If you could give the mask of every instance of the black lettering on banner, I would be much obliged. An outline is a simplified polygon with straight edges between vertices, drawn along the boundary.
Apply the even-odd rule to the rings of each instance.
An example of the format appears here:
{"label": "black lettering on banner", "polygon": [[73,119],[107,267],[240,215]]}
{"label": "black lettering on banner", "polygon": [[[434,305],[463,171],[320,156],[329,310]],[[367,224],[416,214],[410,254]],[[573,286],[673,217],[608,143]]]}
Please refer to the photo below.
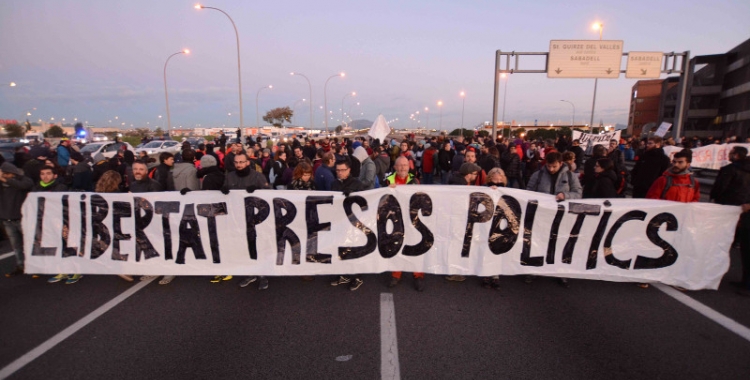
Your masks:
{"label": "black lettering on banner", "polygon": [[127,261],[128,254],[120,254],[120,246],[119,242],[122,240],[130,240],[132,236],[129,234],[123,234],[121,228],[121,218],[130,217],[132,216],[131,211],[131,206],[129,202],[119,202],[115,201],[113,204],[113,231],[114,237],[113,239],[112,260],[119,261]]}
{"label": "black lettering on banner", "polygon": [[562,205],[558,205],[556,214],[551,227],[546,259],[546,264],[554,264],[555,260],[556,243],[558,238],[559,228],[565,213],[565,207]]}
{"label": "black lettering on banner", "polygon": [[402,254],[406,256],[418,256],[423,254],[430,250],[434,244],[434,236],[427,226],[424,225],[419,218],[419,211],[421,210],[423,216],[427,217],[432,215],[432,210],[433,208],[432,201],[428,194],[421,192],[419,192],[412,195],[410,199],[410,205],[409,209],[411,222],[415,229],[420,232],[422,239],[415,245],[405,245],[403,249]]}
{"label": "black lettering on banner", "polygon": [[68,241],[70,232],[69,209],[69,197],[67,194],[62,196],[62,209],[63,217],[62,240],[62,258],[76,256],[77,252],[77,247],[68,247]]}
{"label": "black lettering on banner", "polygon": [[[392,194],[387,194],[382,196],[379,202],[377,213],[378,247],[380,253],[383,258],[390,258],[395,256],[400,250],[403,244],[405,228],[400,205],[397,199]],[[393,229],[390,235],[387,231],[388,220],[392,222]]]}
{"label": "black lettering on banner", "polygon": [[578,215],[571,231],[570,236],[563,250],[562,258],[562,262],[566,264],[571,264],[573,254],[584,220],[587,215],[598,216],[601,211],[601,207],[598,205],[575,203],[571,202],[569,205],[569,213]]}
{"label": "black lettering on banner", "polygon": [[87,195],[82,194],[80,203],[81,221],[81,230],[80,243],[79,256],[83,257],[85,254],[86,237],[87,233],[86,208],[85,200]]}
{"label": "black lettering on banner", "polygon": [[246,238],[248,247],[249,255],[252,260],[257,260],[257,246],[256,242],[257,236],[256,226],[264,221],[270,214],[270,206],[264,199],[251,196],[244,198],[246,226]]}
{"label": "black lettering on banner", "polygon": [[375,251],[377,247],[377,238],[372,230],[366,226],[353,214],[352,205],[356,203],[362,211],[367,211],[368,207],[367,202],[362,196],[349,196],[344,199],[343,206],[348,219],[353,226],[363,232],[367,236],[367,241],[364,246],[354,247],[338,247],[338,256],[343,260],[357,259],[358,258],[363,257]]}
{"label": "black lettering on banner", "polygon": [[50,247],[42,247],[43,227],[44,216],[45,208],[45,203],[46,199],[43,197],[39,197],[37,200],[37,211],[36,226],[33,246],[32,249],[32,256],[54,256],[56,253],[56,248]]}
{"label": "black lettering on banner", "polygon": [[647,214],[643,211],[635,210],[627,213],[620,217],[613,225],[607,235],[604,242],[604,257],[607,264],[624,269],[629,269],[632,260],[620,260],[616,258],[612,249],[612,244],[614,237],[623,224],[632,220],[637,220],[641,221],[645,220]]}
{"label": "black lettering on banner", "polygon": [[[503,195],[496,206],[488,241],[489,248],[493,254],[497,255],[505,253],[511,250],[517,241],[520,231],[520,222],[522,214],[521,206],[517,200],[511,196]],[[506,222],[506,228],[500,228],[502,220]]]}
{"label": "black lettering on banner", "polygon": [[296,265],[300,264],[301,248],[301,243],[299,237],[288,226],[295,218],[297,213],[296,208],[293,203],[286,199],[282,198],[273,198],[275,222],[277,249],[277,256],[276,265],[283,265],[285,250],[288,241],[292,252],[292,264]]}
{"label": "black lettering on banner", "polygon": [[607,210],[608,211],[604,211],[603,215],[599,222],[591,243],[589,250],[588,259],[587,258],[586,269],[588,270],[596,268],[598,255],[599,246],[606,230],[607,224],[612,212]]}
{"label": "black lettering on banner", "polygon": [[324,254],[317,252],[318,248],[318,232],[331,230],[331,222],[319,223],[319,215],[317,206],[321,204],[333,204],[333,196],[308,196],[306,199],[306,210],[305,214],[307,229],[306,258],[306,262],[315,263],[322,263],[331,264],[332,255],[328,254]]}
{"label": "black lettering on banner", "polygon": [[541,267],[544,263],[544,256],[531,257],[531,249],[532,229],[536,211],[538,207],[538,200],[529,200],[527,204],[526,213],[524,221],[524,232],[522,252],[520,260],[520,264],[524,266],[532,266]]}
{"label": "black lettering on banner", "polygon": [[[474,192],[470,194],[467,222],[463,242],[461,256],[464,257],[469,257],[471,242],[473,235],[473,228],[475,223],[485,223],[492,218],[494,211],[494,204],[490,196],[481,192]],[[477,212],[480,204],[484,206],[485,210],[481,213]]]}
{"label": "black lettering on banner", "polygon": [[199,226],[196,218],[194,204],[186,204],[183,213],[179,226],[179,244],[176,261],[177,264],[185,264],[185,254],[187,248],[191,248],[197,260],[205,260],[206,258],[205,253],[203,249]]}
{"label": "black lettering on banner", "polygon": [[[134,207],[135,223],[136,239],[135,252],[136,262],[140,262],[142,253],[146,261],[147,260],[155,257],[159,257],[159,254],[153,246],[148,237],[144,231],[150,224],[153,218],[154,210],[153,206],[147,199],[140,197],[134,197]],[[170,253],[171,251],[171,240],[170,243]]]}
{"label": "black lettering on banner", "polygon": [[675,248],[660,237],[658,233],[661,225],[667,223],[666,231],[677,231],[678,227],[678,222],[676,218],[673,214],[664,212],[655,216],[649,221],[646,232],[647,236],[651,242],[663,249],[664,253],[658,258],[653,258],[637,256],[634,265],[634,269],[654,269],[667,267],[673,265],[676,261],[678,257],[678,253]]}
{"label": "black lettering on banner", "polygon": [[220,256],[219,243],[216,222],[216,216],[228,215],[227,206],[225,202],[219,202],[221,203],[205,204],[197,204],[197,212],[199,216],[206,217],[208,226],[210,245],[213,263],[220,264]]}
{"label": "black lettering on banner", "polygon": [[109,230],[103,222],[109,211],[109,206],[105,199],[99,195],[91,194],[90,205],[92,220],[92,236],[91,259],[96,259],[102,255],[108,248],[111,242],[111,238]]}
{"label": "black lettering on banner", "polygon": [[172,247],[172,242],[170,222],[169,220],[170,214],[179,212],[180,202],[172,201],[168,202],[158,201],[155,204],[155,213],[161,215],[162,215],[162,223],[164,244],[165,260],[173,260]]}

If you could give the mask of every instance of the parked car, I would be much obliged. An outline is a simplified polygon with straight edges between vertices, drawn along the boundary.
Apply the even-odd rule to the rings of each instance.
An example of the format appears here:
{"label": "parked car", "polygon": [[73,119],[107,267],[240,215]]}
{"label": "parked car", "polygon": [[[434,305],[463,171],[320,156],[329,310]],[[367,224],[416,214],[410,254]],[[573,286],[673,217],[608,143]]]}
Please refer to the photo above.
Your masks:
{"label": "parked car", "polygon": [[156,140],[148,143],[143,146],[135,151],[136,155],[140,154],[141,151],[145,151],[149,155],[157,155],[163,152],[168,152],[174,154],[180,151],[181,143],[176,141],[170,140]]}
{"label": "parked car", "polygon": [[85,155],[89,155],[93,158],[100,152],[105,158],[110,158],[114,156],[118,150],[122,149],[122,146],[125,146],[127,150],[135,152],[134,148],[130,144],[126,142],[121,142],[108,141],[104,142],[96,142],[90,143],[81,148],[80,152]]}
{"label": "parked car", "polygon": [[189,138],[185,140],[190,144],[191,148],[191,149],[195,150],[198,149],[198,145],[202,144],[206,144],[206,140],[202,138]]}
{"label": "parked car", "polygon": [[15,158],[15,152],[16,148],[21,147],[28,147],[28,143],[18,142],[0,142],[0,154],[2,155],[6,162],[13,163],[15,164],[14,160]]}

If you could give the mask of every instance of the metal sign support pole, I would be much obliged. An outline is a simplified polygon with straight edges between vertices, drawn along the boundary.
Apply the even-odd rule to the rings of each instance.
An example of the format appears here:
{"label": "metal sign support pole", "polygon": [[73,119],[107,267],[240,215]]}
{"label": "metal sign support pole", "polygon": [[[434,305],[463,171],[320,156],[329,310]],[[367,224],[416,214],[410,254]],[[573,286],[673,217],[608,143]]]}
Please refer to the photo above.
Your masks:
{"label": "metal sign support pole", "polygon": [[497,138],[497,121],[498,103],[499,81],[499,75],[501,51],[497,49],[496,54],[496,58],[494,74],[494,89],[493,106],[493,110],[491,136],[493,143]]}

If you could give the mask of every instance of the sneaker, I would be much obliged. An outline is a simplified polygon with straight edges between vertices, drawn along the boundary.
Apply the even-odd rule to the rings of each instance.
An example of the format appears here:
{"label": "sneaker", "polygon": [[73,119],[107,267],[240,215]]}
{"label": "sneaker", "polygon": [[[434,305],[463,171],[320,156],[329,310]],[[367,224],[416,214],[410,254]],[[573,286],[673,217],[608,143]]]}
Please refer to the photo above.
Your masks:
{"label": "sneaker", "polygon": [[176,276],[164,276],[162,280],[160,282],[159,280],[159,285],[166,285],[170,283],[175,277]]}
{"label": "sneaker", "polygon": [[226,275],[228,276],[224,276],[220,279],[223,281],[229,281],[233,279],[233,276],[231,275]]}
{"label": "sneaker", "polygon": [[265,277],[260,277],[259,286],[259,290],[264,290],[268,289],[269,285],[269,282],[267,278]]}
{"label": "sneaker", "polygon": [[140,281],[148,281],[156,278],[159,276],[148,275],[146,276],[142,276],[140,277]]}
{"label": "sneaker", "polygon": [[567,279],[565,278],[559,278],[558,280],[558,284],[563,287],[565,288],[569,288],[570,286]]}
{"label": "sneaker", "polygon": [[419,292],[423,292],[425,288],[424,286],[424,282],[422,278],[415,278],[414,281],[414,288]]}
{"label": "sneaker", "polygon": [[84,277],[83,276],[79,274],[76,274],[69,276],[65,283],[66,284],[74,284],[78,282],[80,278]]}
{"label": "sneaker", "polygon": [[5,274],[5,276],[9,278],[12,277],[24,274],[24,270],[23,267],[19,266],[15,266],[17,267],[11,272]]}
{"label": "sneaker", "polygon": [[[241,282],[239,286],[242,288],[246,287],[257,280],[257,277],[253,276],[245,278],[242,282]],[[220,276],[219,276],[217,277],[222,277]]]}
{"label": "sneaker", "polygon": [[637,285],[641,288],[645,289],[649,288],[649,284],[647,283],[640,283]]}
{"label": "sneaker", "polygon": [[351,282],[351,278],[349,278],[344,276],[340,276],[330,283],[332,287],[333,286],[337,286],[343,284],[347,284]]}
{"label": "sneaker", "polygon": [[68,276],[64,274],[58,274],[58,275],[48,279],[47,282],[50,283],[55,283],[59,282],[68,278]]}
{"label": "sneaker", "polygon": [[132,276],[126,275],[118,275],[119,277],[128,282],[133,282],[134,280]]}
{"label": "sneaker", "polygon": [[223,277],[224,276],[214,276],[211,280],[210,282],[213,283],[217,283],[221,282],[221,281]]}
{"label": "sneaker", "polygon": [[349,288],[350,291],[354,291],[360,288],[364,281],[358,278],[355,278],[353,282],[352,280]]}
{"label": "sneaker", "polygon": [[445,277],[446,280],[456,282],[462,282],[466,280],[466,278],[465,276],[457,275],[451,275],[453,276],[449,276]]}
{"label": "sneaker", "polygon": [[391,277],[391,279],[388,285],[389,288],[393,288],[397,286],[399,284],[400,280],[399,278]]}

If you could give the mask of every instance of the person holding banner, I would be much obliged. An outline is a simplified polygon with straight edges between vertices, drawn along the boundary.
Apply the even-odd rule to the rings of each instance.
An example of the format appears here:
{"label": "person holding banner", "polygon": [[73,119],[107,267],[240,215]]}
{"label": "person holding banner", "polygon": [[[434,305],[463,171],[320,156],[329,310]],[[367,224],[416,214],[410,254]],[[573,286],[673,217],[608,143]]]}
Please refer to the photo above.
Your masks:
{"label": "person holding banner", "polygon": [[[562,156],[558,151],[554,151],[547,154],[545,158],[545,166],[531,176],[527,189],[531,191],[555,195],[555,199],[559,202],[571,199],[580,199],[582,196],[582,189],[578,177],[567,168],[562,161]],[[558,281],[560,285],[567,288],[569,285],[567,279],[559,277]],[[526,276],[525,282],[530,283],[534,281],[534,276]]]}
{"label": "person holding banner", "polygon": [[[386,178],[386,182],[390,188],[394,188],[399,185],[410,185],[419,184],[419,180],[410,171],[409,160],[403,156],[399,156],[394,165],[395,172],[387,177]],[[424,291],[424,273],[420,272],[413,272],[414,282],[414,286],[416,290],[420,292]],[[391,280],[388,287],[392,288],[398,285],[401,279],[402,272],[397,271],[391,273]]]}
{"label": "person holding banner", "polygon": [[664,152],[662,145],[663,139],[658,136],[652,136],[647,139],[646,149],[642,154],[636,157],[636,163],[631,173],[631,179],[633,187],[632,198],[645,198],[648,191],[656,180],[669,168],[670,164],[669,158]]}
{"label": "person holding banner", "polygon": [[[360,180],[351,175],[351,164],[349,160],[336,161],[335,168],[337,179],[331,186],[331,190],[342,192],[348,197],[352,193],[362,191],[364,190],[364,186]],[[359,289],[363,283],[363,281],[359,275],[346,276],[342,275],[331,282],[332,287],[345,284],[349,284],[349,290],[352,291]]]}

